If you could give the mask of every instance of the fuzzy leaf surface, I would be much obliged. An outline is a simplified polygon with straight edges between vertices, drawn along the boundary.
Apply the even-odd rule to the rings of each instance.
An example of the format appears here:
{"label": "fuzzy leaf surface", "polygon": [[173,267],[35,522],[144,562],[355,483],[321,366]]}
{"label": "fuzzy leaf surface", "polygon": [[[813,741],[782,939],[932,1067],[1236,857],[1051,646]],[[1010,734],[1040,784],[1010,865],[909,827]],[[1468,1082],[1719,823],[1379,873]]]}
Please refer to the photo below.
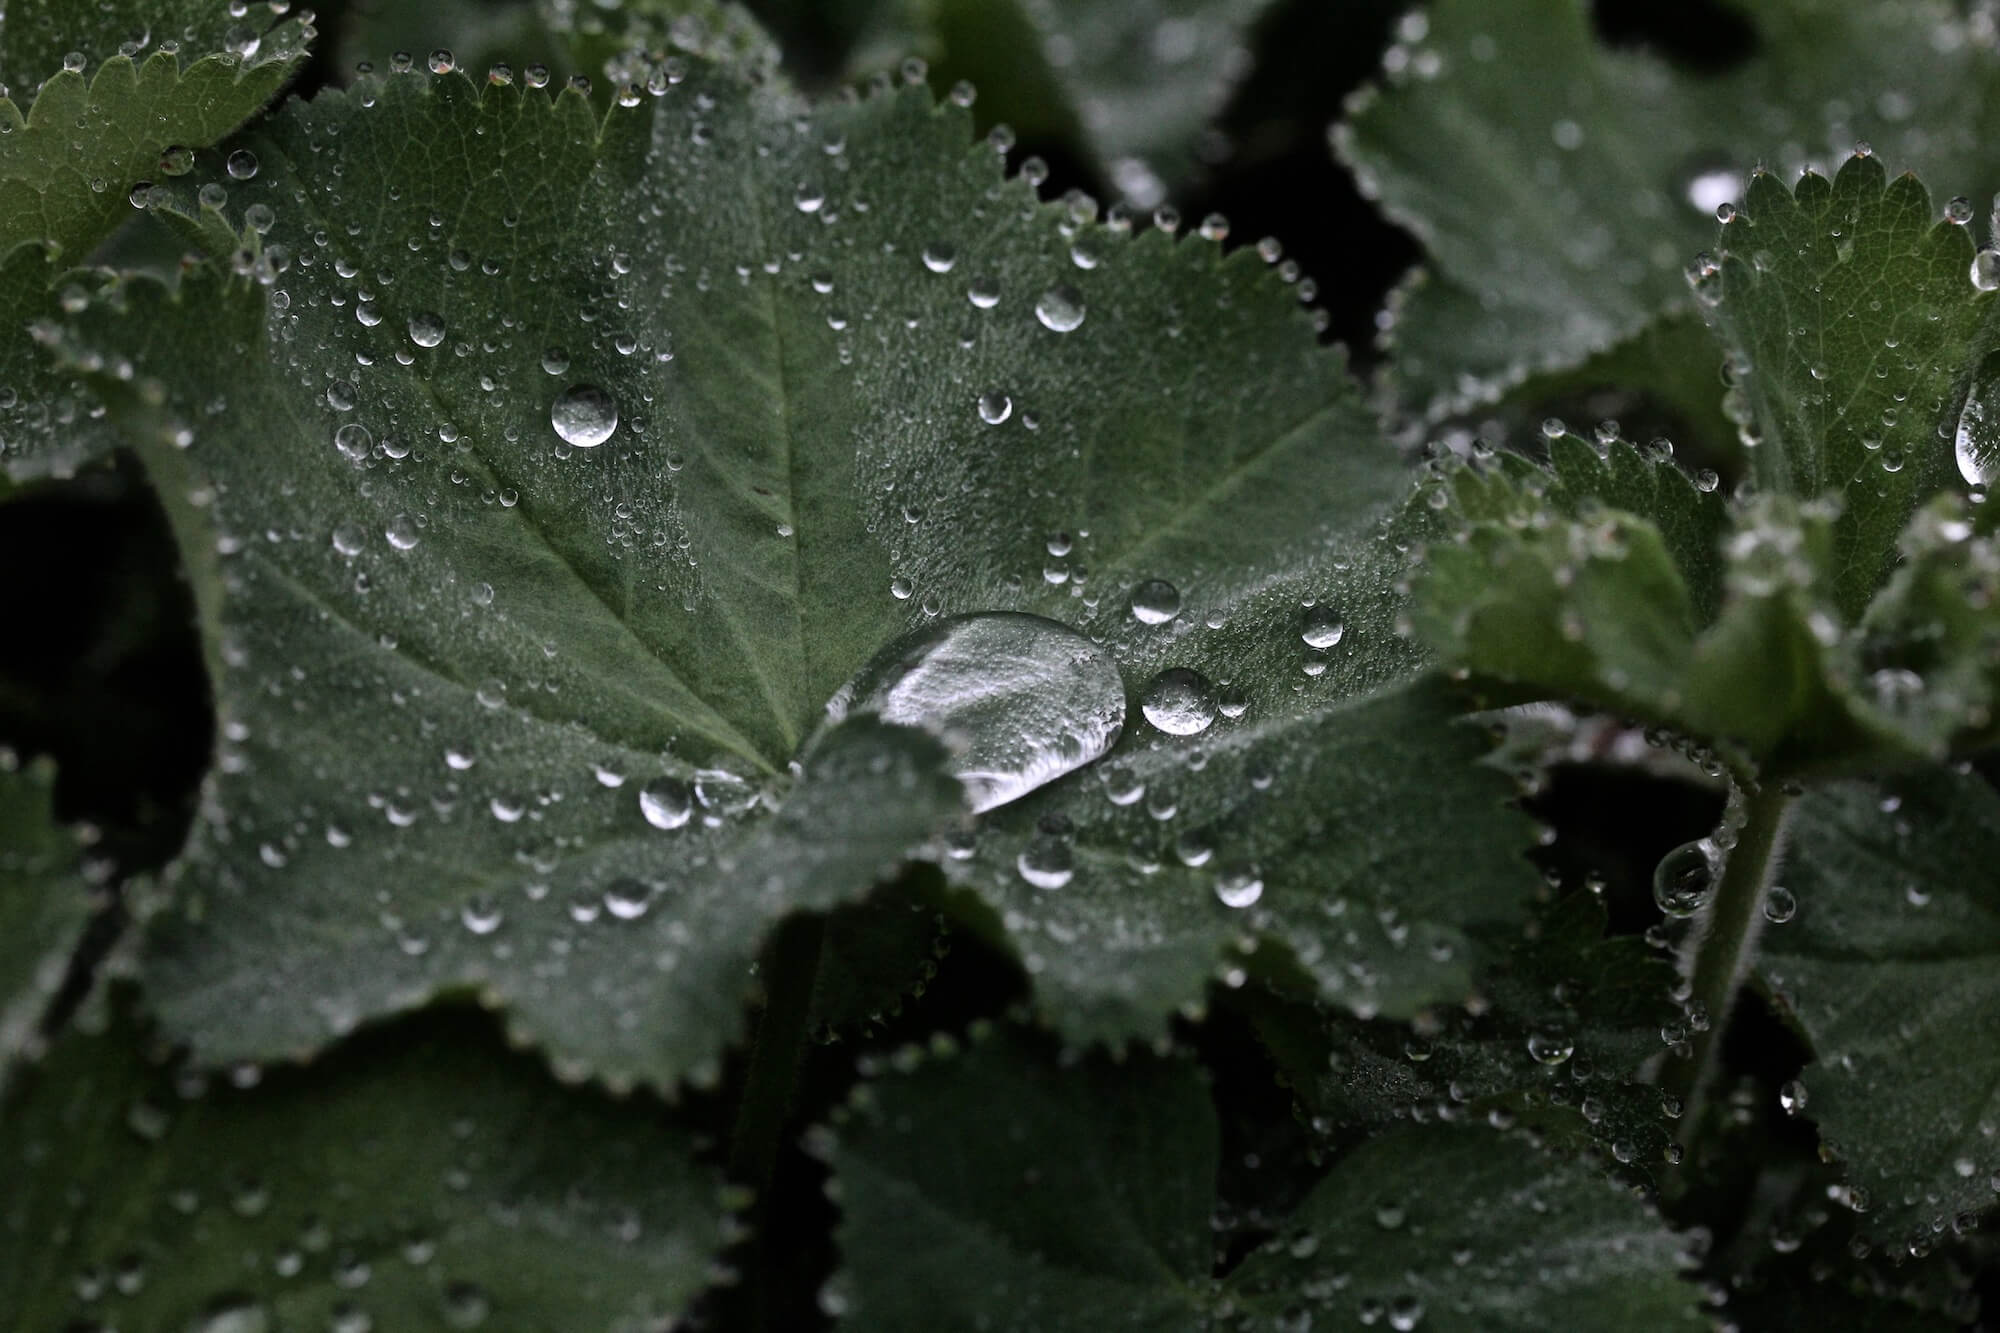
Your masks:
{"label": "fuzzy leaf surface", "polygon": [[1423,240],[1432,267],[1400,293],[1391,335],[1398,393],[1411,409],[1435,416],[1491,400],[1533,372],[1566,369],[1633,336],[1664,314],[1690,308],[1683,268],[1713,240],[1717,204],[1740,200],[1751,168],[1762,161],[1789,179],[1807,164],[1830,170],[1860,140],[1946,189],[1975,193],[1990,177],[1994,134],[1991,36],[1957,6],[1933,0],[1850,5],[1824,0],[1781,0],[1737,7],[1753,31],[1758,53],[1724,74],[1686,73],[1650,53],[1609,48],[1597,39],[1586,0],[1443,0],[1408,25],[1381,88],[1360,98],[1336,136],[1338,151],[1388,214]]}
{"label": "fuzzy leaf surface", "polygon": [[1768,172],[1752,176],[1738,217],[1723,228],[1716,272],[1700,280],[1696,290],[1710,320],[1735,356],[1740,392],[1758,445],[1747,452],[1750,473],[1764,489],[1808,498],[1836,492],[1843,502],[1835,533],[1833,588],[1836,607],[1852,624],[1897,561],[1897,540],[1915,509],[1934,494],[1962,484],[1952,445],[1979,349],[1990,342],[1995,301],[1968,278],[1975,247],[1966,227],[1941,219],[1920,181],[1908,174],[1893,179],[1873,156],[1852,156],[1831,180],[1809,173],[1790,191]]}
{"label": "fuzzy leaf surface", "polygon": [[[1339,1160],[1283,1224],[1280,1236],[1222,1280],[1213,1277],[1210,1228],[1219,1146],[1215,1115],[1200,1077],[1186,1062],[1145,1058],[1059,1069],[1013,1042],[990,1040],[966,1055],[875,1084],[829,1149],[844,1206],[839,1238],[846,1270],[835,1280],[851,1326],[895,1333],[984,1322],[998,1333],[1055,1333],[1115,1326],[1168,1333],[1234,1313],[1268,1321],[1303,1308],[1337,1322],[1390,1316],[1445,1331],[1698,1326],[1692,1290],[1671,1274],[1675,1238],[1644,1206],[1591,1172],[1485,1129],[1411,1129],[1377,1138]],[[960,1127],[953,1136],[924,1131],[941,1122]]]}
{"label": "fuzzy leaf surface", "polygon": [[27,1328],[93,1323],[153,1329],[383,1327],[432,1331],[483,1324],[521,1330],[635,1330],[673,1321],[704,1286],[723,1235],[714,1176],[695,1164],[693,1139],[649,1104],[617,1104],[592,1091],[559,1088],[533,1060],[509,1053],[462,1015],[344,1051],[310,1071],[278,1071],[245,1092],[147,1061],[143,1042],[122,1022],[105,1034],[67,1036],[0,1111],[0,1303]]}
{"label": "fuzzy leaf surface", "polygon": [[[597,122],[583,98],[413,73],[284,109],[244,141],[265,165],[225,206],[272,209],[255,283],[190,273],[175,292],[136,280],[50,338],[73,364],[97,365],[168,492],[213,501],[177,514],[214,639],[225,741],[207,812],[177,874],[182,906],[159,927],[150,982],[169,1021],[215,1059],[302,1051],[368,1016],[472,985],[569,1058],[618,1078],[670,1079],[714,1053],[739,994],[724,965],[756,947],[703,811],[682,835],[649,827],[636,791],[657,778],[747,792],[775,782],[856,668],[933,614],[1022,610],[1072,624],[1106,645],[1125,679],[1125,754],[1194,816],[1175,826],[1111,803],[1082,775],[998,812],[956,873],[1024,956],[1066,951],[1043,1000],[1098,1035],[1156,1033],[1257,918],[1223,908],[1211,890],[1222,865],[1257,856],[1296,948],[1368,1006],[1404,1008],[1466,989],[1465,926],[1516,918],[1532,887],[1529,826],[1438,698],[1405,691],[1422,657],[1393,631],[1405,537],[1379,523],[1408,476],[1343,369],[1260,261],[1201,242],[1091,230],[1103,262],[1079,269],[1067,220],[970,143],[966,115],[914,89],[816,110],[731,68],[690,60],[685,81]],[[1157,880],[1114,868],[1058,897],[1028,887],[1015,867],[1044,822],[1095,836],[1115,815],[1160,838],[1216,837],[1209,869],[1194,849]],[[1201,738],[1163,736],[1140,721],[1145,690],[1171,667],[1205,673],[1221,719]],[[656,882],[661,895],[634,929],[573,919],[621,876]],[[558,433],[564,398],[586,389],[618,404],[618,426],[598,444]],[[782,878],[753,895],[771,913],[863,895],[871,880],[813,888]],[[1186,603],[1171,621],[1143,624],[1127,607],[1135,588],[1157,578]],[[1251,758],[1271,772],[1332,799],[1319,813],[1263,796]],[[879,867],[870,792],[814,832],[837,841],[853,821]],[[1332,608],[1344,631],[1327,650],[1300,641],[1307,598]],[[1318,903],[1327,878],[1366,880],[1348,921]],[[1460,837],[1417,838],[1422,809],[1456,810]],[[474,900],[506,918],[492,939],[458,924]]]}
{"label": "fuzzy leaf surface", "polygon": [[54,772],[46,761],[22,767],[0,767],[0,1076],[13,1057],[21,1053],[63,977],[93,909],[91,888],[81,872],[82,847],[75,833],[56,822],[52,809]]}
{"label": "fuzzy leaf surface", "polygon": [[1990,1207],[1999,1160],[1992,1135],[2000,1120],[2000,997],[1992,961],[2000,947],[2000,799],[1979,776],[1934,770],[1884,785],[1838,784],[1804,798],[1795,817],[1783,880],[1798,900],[1797,918],[1765,933],[1759,970],[1808,1038],[1818,1058],[1803,1073],[1808,1114],[1847,1164],[1849,1180],[1867,1191],[1868,1207],[1858,1221],[1863,1232],[1892,1243],[1930,1238],[1964,1214]]}

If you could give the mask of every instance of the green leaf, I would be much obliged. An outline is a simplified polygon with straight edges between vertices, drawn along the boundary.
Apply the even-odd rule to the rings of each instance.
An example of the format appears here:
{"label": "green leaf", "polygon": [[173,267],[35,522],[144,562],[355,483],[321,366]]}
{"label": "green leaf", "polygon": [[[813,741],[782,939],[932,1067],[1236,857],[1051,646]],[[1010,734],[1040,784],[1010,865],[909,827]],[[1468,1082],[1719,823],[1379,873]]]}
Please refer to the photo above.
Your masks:
{"label": "green leaf", "polygon": [[[1938,181],[1975,183],[1989,174],[1993,77],[1988,46],[1959,7],[1936,0],[1898,0],[1861,6],[1782,0],[1741,7],[1759,39],[1757,55],[1723,75],[1684,74],[1648,53],[1607,49],[1595,38],[1584,0],[1441,0],[1406,22],[1380,91],[1358,99],[1335,142],[1365,191],[1424,242],[1433,271],[1400,300],[1391,334],[1398,395],[1412,408],[1433,416],[1492,400],[1533,372],[1571,368],[1690,304],[1681,270],[1713,237],[1714,208],[1739,198],[1750,166],[1761,161],[1788,173],[1811,163],[1826,168],[1858,140]],[[1858,320],[1853,336],[1881,336],[1870,320]]]}
{"label": "green leaf", "polygon": [[1585,1170],[1487,1130],[1412,1129],[1370,1141],[1336,1163],[1261,1251],[1218,1280],[1210,1230],[1219,1153],[1217,1122],[1200,1078],[1186,1062],[1143,1057],[1057,1069],[1012,1040],[995,1040],[864,1089],[851,1121],[820,1145],[832,1161],[843,1214],[838,1237],[846,1265],[830,1293],[849,1326],[887,1332],[973,1326],[1004,1309],[1002,1328],[1059,1332],[1105,1327],[1178,1331],[1214,1320],[1379,1322],[1451,1333],[1460,1330],[1698,1326],[1692,1289],[1673,1276],[1674,1237],[1639,1202]]}
{"label": "green leaf", "polygon": [[[943,612],[1027,611],[1073,623],[1106,645],[1126,680],[1126,759],[1188,813],[1172,824],[1112,804],[1084,777],[999,813],[958,871],[1042,957],[1071,934],[1046,1002],[1092,1032],[1152,1033],[1201,991],[1222,947],[1265,919],[1216,902],[1216,871],[1260,857],[1276,932],[1358,1006],[1403,1009],[1466,989],[1465,927],[1517,918],[1534,880],[1515,855],[1533,834],[1437,697],[1398,693],[1422,661],[1394,624],[1407,537],[1376,522],[1408,477],[1343,368],[1256,255],[1075,224],[969,143],[968,116],[914,89],[813,111],[771,86],[693,60],[684,80],[595,124],[583,99],[425,75],[391,77],[282,111],[245,143],[266,165],[229,205],[274,213],[251,268],[272,290],[191,272],[174,294],[142,281],[81,313],[59,343],[137,423],[164,493],[214,499],[178,515],[216,633],[225,747],[211,805],[179,876],[187,897],[153,974],[168,1019],[216,1058],[290,1051],[443,986],[479,984],[562,1051],[621,1076],[672,1077],[720,1039],[656,1002],[660,944],[688,933],[719,961],[754,948],[696,909],[660,908],[579,994],[560,954],[607,933],[569,920],[569,902],[654,859],[705,856],[647,828],[632,788],[719,767],[754,785],[781,771],[836,691],[884,646]],[[1056,899],[1022,881],[1018,853],[1042,818],[1068,823],[1115,863]],[[1206,672],[1222,722],[1196,741],[1140,723],[1143,695],[1165,669]],[[1214,865],[1148,877],[1122,867],[1133,820],[1154,840],[1215,836]],[[565,395],[589,387],[616,400],[622,422],[605,444],[576,448],[552,427]],[[452,921],[479,896],[501,905],[520,940],[471,940]],[[1159,625],[1134,617],[1131,596],[1161,579],[1186,608]],[[861,880],[837,890],[774,889],[765,914],[865,893]],[[1071,261],[1081,236],[1102,255],[1090,270]],[[1422,837],[1446,809],[1456,837]],[[629,1036],[604,1013],[646,1015]],[[607,791],[593,763],[632,779]]]}
{"label": "green leaf", "polygon": [[0,753],[0,819],[0,1087],[4,1087],[9,1064],[32,1045],[36,1026],[64,976],[95,906],[93,887],[82,871],[82,839],[56,821],[53,812],[54,768],[45,760],[20,768],[9,751]]}
{"label": "green leaf", "polygon": [[947,82],[963,79],[977,87],[982,115],[1005,123],[1028,139],[1073,142],[1123,197],[1141,209],[1157,206],[1199,169],[1201,136],[1219,118],[1250,61],[1249,36],[1273,0],[904,0],[913,43],[932,57],[935,75]]}
{"label": "green leaf", "polygon": [[[1158,1031],[1161,1017],[1198,999],[1208,979],[1239,966],[1265,941],[1334,1002],[1361,1014],[1406,1017],[1429,1005],[1467,998],[1487,934],[1518,924],[1536,882],[1524,855],[1535,839],[1530,821],[1506,804],[1512,788],[1498,773],[1477,766],[1485,740],[1454,720],[1455,703],[1432,686],[1344,695],[1334,668],[1318,679],[1300,676],[1292,653],[1273,654],[1270,642],[1296,630],[1297,611],[1281,610],[1238,634],[1185,645],[1178,653],[1256,700],[1241,719],[1189,743],[1142,726],[1098,771],[1099,781],[1054,786],[986,819],[966,860],[946,862],[955,879],[976,884],[996,910],[1036,985],[1038,1006],[1068,1037],[1116,1040]],[[1051,857],[1074,872],[1058,889],[1039,888],[1029,872]]]}
{"label": "green leaf", "polygon": [[1848,773],[1940,757],[1949,743],[1982,734],[1990,721],[1992,648],[2000,639],[1976,593],[1997,560],[1961,506],[1919,516],[1903,543],[1916,561],[1856,629],[1843,626],[1834,589],[1841,570],[1842,510],[1830,502],[1802,505],[1776,494],[1732,504],[1697,494],[1676,469],[1615,444],[1600,462],[1578,440],[1558,439],[1547,472],[1510,457],[1484,472],[1455,467],[1429,494],[1461,522],[1456,537],[1428,546],[1414,620],[1449,663],[1524,698],[1565,698],[1681,732],[1717,748],[1727,762],[1777,775]]}
{"label": "green leaf", "polygon": [[1748,453],[1751,474],[1767,490],[1807,497],[1838,492],[1843,505],[1835,531],[1833,592],[1840,614],[1851,623],[1882,584],[1896,560],[1896,539],[1919,504],[1960,480],[1951,447],[1975,356],[1995,303],[1967,277],[1975,251],[1966,227],[1941,219],[1914,175],[1890,180],[1878,159],[1856,154],[1845,162],[1833,181],[1807,174],[1792,193],[1767,172],[1752,175],[1743,210],[1724,229],[1716,266],[1695,288],[1710,319],[1731,350],[1750,431],[1762,441]]}
{"label": "green leaf", "polygon": [[1881,786],[1842,783],[1808,795],[1797,808],[1782,882],[1797,898],[1797,919],[1765,932],[1759,971],[1811,1043],[1817,1059],[1803,1073],[1807,1114],[1818,1122],[1824,1141],[1845,1160],[1852,1187],[1865,1193],[1862,1232],[1893,1244],[1927,1241],[1991,1206],[2000,1162],[1992,1137],[2000,1121],[2000,999],[1993,960],[2000,948],[2000,799],[1981,777],[1938,770]]}
{"label": "green leaf", "polygon": [[[26,0],[0,15],[0,74],[17,89],[13,99],[0,94],[0,186],[11,202],[0,218],[0,467],[15,479],[64,474],[119,444],[117,434],[101,423],[73,377],[52,371],[24,333],[28,322],[59,314],[59,297],[50,287],[131,215],[134,189],[190,166],[184,154],[214,144],[271,101],[300,65],[313,31],[306,18],[229,20],[226,5],[197,0],[76,7],[47,0]],[[84,57],[81,69],[64,64],[71,54]]]}
{"label": "green leaf", "polygon": [[1606,937],[1604,908],[1590,893],[1577,893],[1542,908],[1526,933],[1492,950],[1499,961],[1481,973],[1478,1003],[1426,1016],[1414,1027],[1335,1014],[1307,1017],[1268,993],[1246,990],[1241,1000],[1317,1133],[1338,1144],[1413,1121],[1492,1118],[1496,1123],[1520,1123],[1570,1152],[1594,1148],[1649,1181],[1665,1159],[1675,1128],[1659,1089],[1644,1082],[1642,1065],[1662,1052],[1662,1034],[1683,1018],[1668,996],[1676,977],[1671,963],[1635,936]]}
{"label": "green leaf", "polygon": [[692,1139],[650,1104],[617,1104],[589,1091],[558,1089],[532,1061],[497,1050],[497,1042],[459,1017],[369,1040],[309,1070],[273,1072],[248,1091],[140,1058],[141,1044],[122,1022],[105,1035],[68,1036],[1,1112],[0,1302],[28,1327],[112,1326],[155,1329],[453,1328],[640,1330],[673,1322],[704,1285],[722,1238],[714,1175],[694,1163]]}

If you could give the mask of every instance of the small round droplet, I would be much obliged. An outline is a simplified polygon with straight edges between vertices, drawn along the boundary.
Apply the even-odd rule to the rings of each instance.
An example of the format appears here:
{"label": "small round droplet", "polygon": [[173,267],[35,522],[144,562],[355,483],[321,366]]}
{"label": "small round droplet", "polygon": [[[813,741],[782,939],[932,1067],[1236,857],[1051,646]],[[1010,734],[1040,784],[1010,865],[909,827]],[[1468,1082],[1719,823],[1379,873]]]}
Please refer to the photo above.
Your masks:
{"label": "small round droplet", "polygon": [[1541,1030],[1533,1033],[1527,1038],[1526,1045],[1531,1058],[1544,1065],[1552,1066],[1559,1065],[1569,1060],[1574,1052],[1574,1042],[1566,1035],[1555,1031]]}
{"label": "small round droplet", "polygon": [[1008,394],[999,390],[992,390],[982,395],[978,401],[978,410],[981,420],[988,425],[1000,425],[1009,419],[1013,411],[1013,402]]}
{"label": "small round droplet", "polygon": [[622,877],[612,881],[604,890],[603,903],[606,910],[616,919],[629,921],[644,916],[650,905],[652,890],[644,883],[631,877]]}
{"label": "small round droplet", "polygon": [[1142,710],[1147,720],[1160,730],[1169,734],[1183,736],[1197,734],[1207,729],[1215,720],[1217,708],[1209,683],[1200,673],[1187,668],[1170,668],[1155,678],[1143,697]]}
{"label": "small round droplet", "polygon": [[255,154],[246,149],[240,149],[231,153],[225,163],[228,175],[237,180],[246,181],[255,177],[259,169],[259,162]]}
{"label": "small round droplet", "polygon": [[1764,917],[1773,924],[1784,924],[1789,922],[1795,917],[1797,910],[1796,896],[1788,889],[1783,886],[1773,886],[1766,892],[1763,908]]}
{"label": "small round droplet", "polygon": [[503,921],[503,912],[490,896],[481,895],[470,899],[462,905],[460,915],[462,924],[471,933],[477,936],[489,935],[497,931]]}
{"label": "small round droplet", "polygon": [[1714,884],[1715,870],[1713,856],[1706,840],[1697,840],[1680,845],[1665,854],[1654,870],[1654,899],[1661,912],[1670,918],[1685,919],[1695,916],[1708,901]]}
{"label": "small round droplet", "polygon": [[1337,645],[1344,635],[1345,626],[1338,614],[1326,605],[1315,605],[1306,609],[1300,636],[1306,644],[1315,649],[1326,649]]}
{"label": "small round droplet", "polygon": [[1182,609],[1182,600],[1178,589],[1172,583],[1152,578],[1142,582],[1133,589],[1130,600],[1130,612],[1136,620],[1148,625],[1164,624],[1174,619]]}
{"label": "small round droplet", "polygon": [[1989,246],[1981,248],[1975,255],[1970,267],[1970,279],[1974,287],[1981,292],[2000,290],[2000,251]]}
{"label": "small round droplet", "polygon": [[1017,871],[1028,884],[1041,890],[1057,890],[1068,884],[1074,876],[1074,852],[1069,840],[1042,832],[1036,835],[1017,857]]}
{"label": "small round droplet", "polygon": [[940,241],[926,246],[922,253],[922,262],[927,270],[936,274],[948,273],[957,263],[957,250],[948,243]]}
{"label": "small round droplet", "polygon": [[1049,289],[1040,296],[1035,307],[1036,316],[1043,326],[1054,332],[1067,333],[1076,329],[1084,322],[1086,307],[1082,293],[1072,285],[1063,282]]}
{"label": "small round droplet", "polygon": [[334,442],[337,450],[349,460],[359,462],[366,458],[374,443],[372,435],[368,428],[356,422],[349,422],[335,431]]}
{"label": "small round droplet", "polygon": [[601,445],[612,436],[620,422],[617,401],[610,393],[594,385],[580,384],[570,387],[557,397],[551,407],[551,422],[560,439],[577,448],[591,448]]}
{"label": "small round droplet", "polygon": [[1784,1083],[1779,1092],[1779,1105],[1787,1116],[1797,1116],[1805,1109],[1808,1099],[1807,1088],[1798,1080],[1794,1079]]}
{"label": "small round droplet", "polygon": [[408,333],[411,341],[421,348],[434,348],[442,342],[447,331],[443,317],[433,312],[420,312],[411,316],[408,323]]}
{"label": "small round droplet", "polygon": [[647,823],[658,829],[669,830],[677,829],[688,823],[693,813],[693,795],[689,786],[681,780],[670,777],[660,777],[646,784],[640,789],[639,800],[641,812]]}
{"label": "small round droplet", "polygon": [[1264,890],[1264,884],[1257,867],[1249,864],[1239,864],[1224,868],[1218,875],[1214,884],[1215,895],[1224,906],[1234,909],[1248,908],[1258,902]]}

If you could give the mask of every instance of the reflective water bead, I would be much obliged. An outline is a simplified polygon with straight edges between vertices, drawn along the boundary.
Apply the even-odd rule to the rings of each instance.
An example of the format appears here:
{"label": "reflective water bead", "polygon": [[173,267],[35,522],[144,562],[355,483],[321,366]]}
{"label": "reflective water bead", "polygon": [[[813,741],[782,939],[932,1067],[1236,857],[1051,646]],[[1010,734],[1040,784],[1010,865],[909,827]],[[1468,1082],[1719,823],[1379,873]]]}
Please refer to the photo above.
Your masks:
{"label": "reflective water bead", "polygon": [[1345,629],[1343,621],[1331,608],[1323,605],[1315,605],[1305,609],[1300,638],[1314,649],[1326,649],[1336,645],[1341,641]]}
{"label": "reflective water bead", "polygon": [[1045,291],[1036,302],[1035,313],[1041,324],[1052,332],[1065,333],[1075,330],[1085,321],[1086,309],[1083,294],[1075,287],[1064,282]]}
{"label": "reflective water bead", "polygon": [[619,422],[618,406],[614,397],[604,389],[588,384],[578,384],[567,389],[554,400],[550,410],[551,423],[562,440],[575,447],[590,448],[601,445],[613,435]]}
{"label": "reflective water bead", "polygon": [[411,341],[421,348],[434,348],[442,342],[446,333],[446,324],[441,316],[433,312],[420,312],[411,316],[408,323],[408,333]]}
{"label": "reflective water bead", "polygon": [[693,812],[693,794],[688,784],[676,778],[663,776],[646,783],[639,792],[639,804],[642,815],[648,824],[660,830],[672,830],[680,828],[689,822]]}
{"label": "reflective water bead", "polygon": [[1181,592],[1171,583],[1156,579],[1149,579],[1138,584],[1132,591],[1129,604],[1131,613],[1136,620],[1148,625],[1164,624],[1174,619],[1182,608]]}
{"label": "reflective water bead", "polygon": [[1696,915],[1708,902],[1715,880],[1714,858],[1706,839],[1701,839],[1679,845],[1662,856],[1654,871],[1654,899],[1661,912],[1670,918],[1683,919]]}
{"label": "reflective water bead", "polygon": [[1207,729],[1217,716],[1217,707],[1207,679],[1197,672],[1187,668],[1170,668],[1157,676],[1148,688],[1142,700],[1142,711],[1149,722],[1165,733],[1183,736],[1197,734]]}
{"label": "reflective water bead", "polygon": [[1248,908],[1260,900],[1265,887],[1260,873],[1254,865],[1245,863],[1228,866],[1218,874],[1214,883],[1215,896],[1224,906],[1234,909]]}
{"label": "reflective water bead", "polygon": [[981,395],[978,401],[978,410],[981,420],[989,425],[1000,425],[1009,419],[1013,410],[1013,404],[1010,396],[999,390],[993,390]]}

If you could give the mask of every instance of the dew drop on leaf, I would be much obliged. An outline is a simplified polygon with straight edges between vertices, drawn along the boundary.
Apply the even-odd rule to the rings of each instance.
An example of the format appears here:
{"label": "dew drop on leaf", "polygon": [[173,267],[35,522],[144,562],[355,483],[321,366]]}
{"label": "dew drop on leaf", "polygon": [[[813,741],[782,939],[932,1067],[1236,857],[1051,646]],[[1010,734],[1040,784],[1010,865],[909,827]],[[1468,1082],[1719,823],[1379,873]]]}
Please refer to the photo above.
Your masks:
{"label": "dew drop on leaf", "polygon": [[1981,248],[1975,255],[1970,267],[1970,280],[1976,289],[1983,292],[2000,291],[2000,251],[1989,246]]}
{"label": "dew drop on leaf", "polygon": [[602,444],[612,436],[619,422],[618,404],[609,392],[594,385],[578,384],[567,389],[554,400],[550,410],[551,422],[560,439],[574,447],[591,448]]}
{"label": "dew drop on leaf", "polygon": [[1559,1065],[1569,1060],[1574,1051],[1574,1042],[1564,1034],[1551,1031],[1538,1031],[1527,1037],[1526,1046],[1531,1058],[1544,1065]]}
{"label": "dew drop on leaf", "polygon": [[1779,1092],[1779,1105],[1787,1116],[1797,1116],[1804,1110],[1808,1099],[1807,1089],[1799,1080],[1794,1079],[1784,1083]]}
{"label": "dew drop on leaf", "polygon": [[644,785],[638,794],[641,812],[647,823],[658,829],[669,830],[678,829],[689,822],[693,811],[693,797],[689,786],[677,778],[660,777]]}
{"label": "dew drop on leaf", "polygon": [[888,722],[925,728],[955,744],[949,770],[964,784],[971,809],[977,813],[1002,805],[1096,760],[1109,750],[1124,727],[1124,685],[1108,653],[1090,639],[1052,620],[1021,613],[980,613],[939,619],[889,647],[860,672],[826,707],[829,725],[853,714],[874,714]]}
{"label": "dew drop on leaf", "polygon": [[1042,294],[1035,306],[1036,316],[1043,326],[1054,332],[1065,333],[1075,330],[1083,323],[1086,312],[1084,298],[1077,288],[1068,284],[1058,284]]}
{"label": "dew drop on leaf", "polygon": [[1142,698],[1142,710],[1149,723],[1167,734],[1183,736],[1199,734],[1214,722],[1218,709],[1208,682],[1200,673],[1187,668],[1170,668],[1155,678]]}
{"label": "dew drop on leaf", "polygon": [[434,348],[443,341],[446,331],[445,322],[441,316],[433,312],[420,312],[410,317],[408,331],[411,341],[421,348]]}
{"label": "dew drop on leaf", "polygon": [[1795,895],[1788,889],[1782,886],[1773,886],[1767,891],[1763,907],[1763,912],[1766,919],[1773,924],[1783,924],[1792,920],[1796,914],[1797,904]]}
{"label": "dew drop on leaf", "polygon": [[1654,870],[1654,899],[1661,912],[1670,918],[1683,919],[1696,915],[1707,902],[1714,884],[1715,868],[1712,855],[1706,840],[1695,840],[1676,847],[1664,855]]}
{"label": "dew drop on leaf", "polygon": [[1023,879],[1033,887],[1044,890],[1060,889],[1069,883],[1074,873],[1074,853],[1070,842],[1061,836],[1044,831],[1034,836],[1017,858],[1017,870]]}
{"label": "dew drop on leaf", "polygon": [[2000,365],[1989,362],[1975,381],[1960,413],[1956,428],[1954,450],[1959,473],[1970,486],[1988,486],[2000,479]]}
{"label": "dew drop on leaf", "polygon": [[1013,404],[1009,395],[1002,391],[994,390],[982,395],[978,402],[978,409],[981,420],[989,425],[1000,425],[1009,419],[1013,410]]}
{"label": "dew drop on leaf", "polygon": [[1134,618],[1144,624],[1155,625],[1166,623],[1174,619],[1180,612],[1182,605],[1181,595],[1174,585],[1163,580],[1153,579],[1141,582],[1133,590],[1130,600],[1130,609]]}
{"label": "dew drop on leaf", "polygon": [[1315,605],[1306,609],[1300,636],[1306,644],[1315,649],[1326,649],[1338,644],[1345,633],[1344,621],[1330,608],[1323,605]]}
{"label": "dew drop on leaf", "polygon": [[1224,868],[1217,876],[1214,886],[1215,895],[1224,906],[1239,909],[1252,906],[1261,898],[1264,888],[1260,872],[1254,865],[1238,864]]}
{"label": "dew drop on leaf", "polygon": [[616,919],[630,921],[644,915],[649,908],[652,894],[648,886],[635,878],[622,877],[612,881],[604,890],[603,903],[606,910]]}

